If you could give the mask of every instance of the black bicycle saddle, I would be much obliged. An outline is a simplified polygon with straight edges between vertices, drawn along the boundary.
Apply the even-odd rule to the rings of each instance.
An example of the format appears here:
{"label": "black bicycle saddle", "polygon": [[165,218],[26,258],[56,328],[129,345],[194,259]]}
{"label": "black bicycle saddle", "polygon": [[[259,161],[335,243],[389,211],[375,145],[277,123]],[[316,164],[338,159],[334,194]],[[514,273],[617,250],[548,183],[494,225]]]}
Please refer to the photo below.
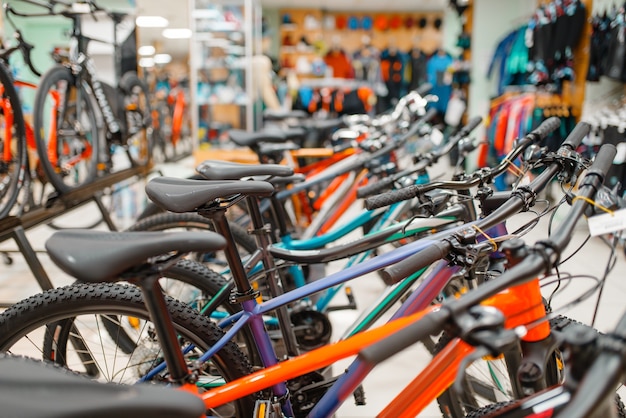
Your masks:
{"label": "black bicycle saddle", "polygon": [[166,233],[162,231],[140,232],[116,232],[85,230],[62,230],[54,233],[46,242],[45,246],[52,261],[64,271],[79,280],[85,282],[99,282],[120,280],[120,275],[132,268],[144,264],[150,258],[176,251],[183,253],[202,251],[213,251],[224,248],[227,241],[220,235],[206,231],[200,232],[180,232]]}
{"label": "black bicycle saddle", "polygon": [[265,142],[278,143],[284,143],[287,139],[285,135],[279,131],[275,130],[269,131],[248,132],[243,130],[232,129],[228,131],[229,138],[237,145],[249,147],[259,145],[257,144]]}
{"label": "black bicycle saddle", "polygon": [[231,180],[217,181],[182,179],[163,177],[159,177],[150,181],[145,188],[146,193],[153,202],[162,208],[177,213],[193,212],[216,199],[240,194],[245,195],[264,197],[270,196],[274,192],[274,188],[270,183],[262,181],[247,181]]}
{"label": "black bicycle saddle", "polygon": [[106,418],[110,417],[123,418],[149,417],[154,418],[196,418],[205,414],[204,403],[197,397],[189,393],[154,385],[139,385],[131,386],[97,382],[54,365],[27,358],[0,354],[0,394],[1,416],[27,418],[64,418],[75,417]]}
{"label": "black bicycle saddle", "polygon": [[245,164],[232,162],[213,160],[206,160],[196,167],[196,171],[209,180],[238,180],[245,177],[262,176],[272,176],[285,177],[293,175],[294,172],[292,168],[287,166],[274,164]]}

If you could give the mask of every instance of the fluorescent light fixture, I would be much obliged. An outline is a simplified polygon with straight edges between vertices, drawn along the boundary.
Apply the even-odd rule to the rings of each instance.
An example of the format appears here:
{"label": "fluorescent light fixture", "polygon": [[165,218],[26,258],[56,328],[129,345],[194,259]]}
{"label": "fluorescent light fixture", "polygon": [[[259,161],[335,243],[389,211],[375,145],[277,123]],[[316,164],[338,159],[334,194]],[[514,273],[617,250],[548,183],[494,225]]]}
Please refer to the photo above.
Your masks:
{"label": "fluorescent light fixture", "polygon": [[143,45],[145,46],[141,46],[138,50],[138,54],[141,56],[149,56],[154,55],[156,51],[154,46],[148,45]]}
{"label": "fluorescent light fixture", "polygon": [[143,57],[145,58],[140,58],[138,65],[141,67],[145,68],[154,67],[155,64],[155,60],[153,58],[149,58]]}
{"label": "fluorescent light fixture", "polygon": [[172,58],[171,55],[167,54],[158,54],[154,56],[154,63],[157,64],[166,64],[170,62],[171,62]]}
{"label": "fluorescent light fixture", "polygon": [[192,33],[191,29],[185,28],[168,28],[163,30],[162,35],[164,37],[170,39],[187,39],[191,37]]}
{"label": "fluorescent light fixture", "polygon": [[154,27],[158,28],[163,27],[167,27],[169,23],[168,20],[161,16],[138,16],[136,19],[136,25],[139,27]]}

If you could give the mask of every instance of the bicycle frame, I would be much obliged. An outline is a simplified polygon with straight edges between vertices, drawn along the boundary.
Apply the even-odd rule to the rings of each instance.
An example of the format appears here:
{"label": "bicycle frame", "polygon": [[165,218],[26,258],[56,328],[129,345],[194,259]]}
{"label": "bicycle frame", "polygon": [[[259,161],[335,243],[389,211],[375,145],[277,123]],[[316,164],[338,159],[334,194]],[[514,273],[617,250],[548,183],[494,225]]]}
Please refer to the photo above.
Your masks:
{"label": "bicycle frame", "polygon": [[[340,360],[357,354],[364,348],[391,335],[410,324],[420,320],[424,315],[437,309],[438,305],[430,308],[419,309],[408,316],[394,318],[383,326],[360,333],[350,338],[315,350],[209,391],[201,395],[208,409],[244,397],[273,385],[328,366]],[[377,416],[384,417],[414,416],[435,399],[453,383],[463,359],[473,351],[473,347],[456,338],[430,362],[427,367]],[[491,306],[501,310],[506,318],[506,328],[513,328],[530,324],[545,317],[546,312],[543,306],[538,278],[527,283],[513,287],[483,302],[487,306]],[[311,413],[310,417],[329,416],[352,392],[360,382],[360,375],[338,380],[333,386],[332,391],[342,392],[343,396],[333,399],[334,409],[326,408],[323,403],[328,394],[324,396]],[[550,329],[546,321],[532,328],[522,339],[528,341],[537,341],[549,337]],[[455,270],[445,267],[446,262],[440,262],[438,268],[439,274],[450,274],[445,270]],[[363,369],[371,370],[374,365],[362,364]],[[351,375],[352,365],[345,376]]]}
{"label": "bicycle frame", "polygon": [[[331,275],[319,280],[278,296],[265,302],[259,303],[254,299],[245,300],[242,304],[243,310],[220,322],[221,327],[231,326],[220,341],[200,357],[198,361],[203,362],[208,360],[239,332],[245,325],[249,326],[256,342],[260,357],[266,368],[277,364],[277,358],[268,335],[263,326],[263,316],[277,309],[328,288],[396,263],[414,253],[429,246],[432,241],[444,234],[448,234],[452,231],[448,230],[409,244]],[[439,295],[452,276],[458,271],[454,268],[449,269],[435,269],[403,304],[394,318],[405,315],[426,307]],[[165,364],[161,364],[148,373],[140,381],[148,381],[165,369]],[[276,396],[281,397],[288,393],[286,386],[283,382],[276,384],[273,389]],[[506,232],[504,225],[501,224],[488,232],[490,236],[500,236]],[[286,412],[291,413],[291,404],[285,404]],[[471,223],[452,228],[452,230],[465,228]],[[356,378],[360,382],[365,375]],[[332,393],[328,392],[322,400]],[[192,348],[188,346],[187,351]]]}

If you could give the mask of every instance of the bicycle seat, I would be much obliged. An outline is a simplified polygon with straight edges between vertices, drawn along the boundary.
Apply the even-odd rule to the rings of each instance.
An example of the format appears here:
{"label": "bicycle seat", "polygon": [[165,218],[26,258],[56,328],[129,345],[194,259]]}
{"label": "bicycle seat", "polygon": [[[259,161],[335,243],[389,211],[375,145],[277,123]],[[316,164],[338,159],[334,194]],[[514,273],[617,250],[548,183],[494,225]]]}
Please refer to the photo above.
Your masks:
{"label": "bicycle seat", "polygon": [[344,122],[342,118],[335,118],[333,119],[311,119],[306,122],[306,126],[313,129],[320,130],[330,130],[338,128],[344,126]]}
{"label": "bicycle seat", "polygon": [[299,110],[293,110],[287,111],[282,109],[278,110],[267,109],[263,113],[263,117],[265,121],[282,121],[286,119],[292,119],[290,118],[301,119],[305,119],[310,117],[305,111]]}
{"label": "bicycle seat", "polygon": [[215,181],[182,179],[159,177],[150,181],[145,188],[147,196],[161,208],[178,213],[194,212],[199,208],[216,199],[241,194],[248,196],[257,196],[264,197],[269,196],[274,192],[274,188],[270,183],[262,181],[241,181],[233,180]]}
{"label": "bicycle seat", "polygon": [[296,140],[304,138],[306,136],[306,132],[303,128],[293,127],[286,128],[275,126],[267,126],[262,130],[265,132],[276,132],[285,136],[285,139],[290,140]]}
{"label": "bicycle seat", "polygon": [[250,147],[255,146],[262,142],[279,143],[284,143],[286,139],[285,135],[280,131],[276,130],[270,131],[265,131],[249,132],[242,130],[232,129],[227,132],[229,137],[236,145]]}
{"label": "bicycle seat", "polygon": [[50,257],[62,270],[83,282],[100,282],[120,280],[119,276],[131,268],[142,265],[150,258],[176,251],[183,253],[202,251],[211,251],[221,249],[226,246],[226,240],[220,235],[206,231],[200,232],[187,232],[165,233],[161,231],[139,232],[118,232],[83,230],[65,230],[56,232],[47,240],[45,245]]}
{"label": "bicycle seat", "polygon": [[213,160],[206,160],[197,167],[196,171],[209,180],[237,180],[245,177],[262,176],[275,176],[284,177],[294,175],[293,168],[284,165],[268,164],[245,164],[232,162]]}
{"label": "bicycle seat", "polygon": [[281,154],[285,151],[288,151],[300,149],[299,145],[292,143],[264,143],[259,145],[258,149],[258,154],[262,156],[264,155],[273,157],[276,154]]}
{"label": "bicycle seat", "polygon": [[0,405],[2,405],[2,416],[29,418],[54,417],[131,418],[140,416],[181,418],[202,416],[205,412],[203,402],[192,394],[155,385],[137,385],[131,386],[97,382],[49,363],[45,363],[22,357],[2,355],[0,359]]}

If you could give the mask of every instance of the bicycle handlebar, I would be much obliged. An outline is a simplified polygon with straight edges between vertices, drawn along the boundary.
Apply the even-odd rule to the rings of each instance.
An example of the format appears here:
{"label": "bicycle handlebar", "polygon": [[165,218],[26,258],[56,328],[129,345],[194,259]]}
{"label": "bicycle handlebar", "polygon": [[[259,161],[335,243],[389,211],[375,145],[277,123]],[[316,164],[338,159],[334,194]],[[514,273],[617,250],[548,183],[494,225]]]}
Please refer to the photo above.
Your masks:
{"label": "bicycle handlebar", "polygon": [[424,83],[416,89],[415,88],[414,92],[421,96],[424,96],[429,93],[432,89],[432,84],[428,83]]}
{"label": "bicycle handlebar", "polygon": [[572,150],[575,150],[582,141],[587,134],[589,133],[590,127],[586,122],[581,122],[576,125],[572,131],[565,140],[562,145],[570,146]]}
{"label": "bicycle handlebar", "polygon": [[[560,170],[559,163],[555,162],[534,179],[527,188],[519,190],[511,194],[511,198],[500,207],[478,222],[481,229],[484,230],[504,220],[511,214],[517,212],[527,205],[527,198],[532,199],[552,178],[556,171]],[[421,251],[394,265],[382,270],[382,274],[384,279],[387,284],[394,283],[404,279],[412,272],[417,271],[433,262],[430,258],[425,262]],[[559,151],[569,150],[573,145],[578,146],[584,137],[579,135],[580,129],[571,139],[568,143],[562,146]],[[452,246],[449,242],[443,250],[448,252]],[[605,161],[608,157],[602,156],[600,160]],[[592,165],[592,167],[600,167],[600,163]],[[585,124],[588,133],[589,126]]]}
{"label": "bicycle handlebar", "polygon": [[[498,279],[487,282],[457,299],[450,299],[444,302],[440,309],[428,314],[421,319],[407,326],[391,336],[361,351],[358,357],[370,364],[379,363],[407,347],[440,330],[450,319],[476,305],[485,299],[514,285],[520,284],[537,275],[550,270],[557,261],[560,254],[567,245],[578,220],[583,214],[589,203],[584,199],[591,199],[602,184],[606,174],[604,162],[614,157],[616,150],[613,145],[607,144],[602,146],[598,155],[603,154],[587,173],[579,189],[579,194],[583,199],[574,202],[566,221],[561,224],[558,231],[550,241],[540,241],[530,250],[530,254],[515,266],[503,273]],[[528,186],[530,195],[542,190],[536,186],[545,186],[560,169],[559,163],[555,161]],[[512,207],[521,205],[523,202],[515,203],[513,199],[485,219],[492,218],[487,224],[502,221],[500,214],[506,209],[508,213]],[[433,250],[429,247],[411,258],[423,253],[430,257],[431,263],[439,250]],[[578,147],[578,135],[561,147]],[[418,263],[413,260],[414,266],[418,269],[425,267],[426,263]],[[626,320],[621,324],[626,336]],[[445,251],[445,245],[438,248]],[[568,417],[573,415],[562,414]]]}
{"label": "bicycle handlebar", "polygon": [[448,154],[458,143],[469,135],[482,121],[482,117],[478,116],[473,118],[458,132],[454,135],[446,145],[438,150],[424,156],[423,163],[411,169],[405,170],[388,177],[382,179],[374,183],[366,185],[357,189],[357,198],[363,198],[377,194],[390,188],[397,180],[423,170],[428,166],[435,162],[444,155]]}
{"label": "bicycle handlebar", "polygon": [[[390,205],[402,201],[414,198],[425,192],[439,188],[456,189],[467,189],[476,185],[486,177],[492,177],[500,174],[508,167],[509,163],[513,160],[529,145],[540,141],[560,126],[560,118],[552,117],[545,120],[542,124],[519,141],[517,145],[498,166],[488,170],[488,174],[478,171],[479,175],[463,181],[436,182],[425,185],[414,185],[401,189],[365,199],[365,207],[370,210]],[[577,139],[581,130],[577,130],[575,136]],[[573,131],[568,138],[572,137],[574,142]],[[579,144],[584,135],[578,139]]]}

